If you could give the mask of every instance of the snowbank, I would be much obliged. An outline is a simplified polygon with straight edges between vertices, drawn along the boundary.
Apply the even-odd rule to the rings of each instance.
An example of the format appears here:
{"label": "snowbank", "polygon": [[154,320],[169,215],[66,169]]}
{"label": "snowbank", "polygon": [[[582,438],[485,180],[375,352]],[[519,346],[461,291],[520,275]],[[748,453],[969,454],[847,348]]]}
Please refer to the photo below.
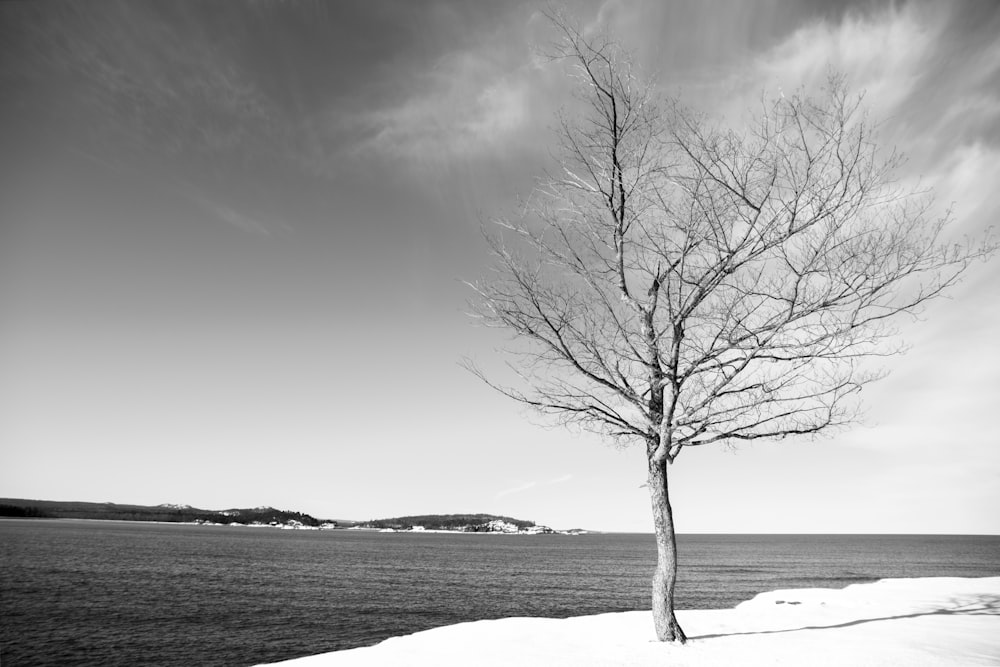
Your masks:
{"label": "snowbank", "polygon": [[806,589],[771,591],[727,610],[691,610],[678,612],[678,618],[690,639],[685,646],[655,642],[649,611],[602,614],[565,619],[515,618],[464,623],[386,640],[376,646],[340,651],[287,661],[280,664],[307,667],[351,667],[393,665],[460,666],[606,665],[659,666],[759,665],[946,666],[1000,665],[1000,577],[972,579],[958,578],[890,579],[838,589]]}

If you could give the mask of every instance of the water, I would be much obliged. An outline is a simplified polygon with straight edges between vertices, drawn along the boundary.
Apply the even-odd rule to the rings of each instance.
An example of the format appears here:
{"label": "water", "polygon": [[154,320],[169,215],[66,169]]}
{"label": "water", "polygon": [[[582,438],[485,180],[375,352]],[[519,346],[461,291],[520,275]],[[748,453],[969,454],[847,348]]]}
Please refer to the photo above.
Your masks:
{"label": "water", "polygon": [[[559,617],[649,608],[649,581],[655,557],[651,535],[520,536],[364,533],[355,531],[307,531],[67,520],[0,520],[0,663],[5,667],[24,665],[248,665],[377,643],[388,637],[469,620],[515,616]],[[724,608],[775,588],[834,587],[886,577],[1000,576],[1000,536],[812,536],[679,536],[681,567],[677,600],[679,608]]]}

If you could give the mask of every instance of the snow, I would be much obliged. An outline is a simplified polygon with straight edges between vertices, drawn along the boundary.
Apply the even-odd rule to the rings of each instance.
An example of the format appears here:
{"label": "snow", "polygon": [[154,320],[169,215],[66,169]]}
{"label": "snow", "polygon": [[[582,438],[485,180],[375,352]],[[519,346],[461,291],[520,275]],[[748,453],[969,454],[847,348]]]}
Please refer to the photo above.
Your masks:
{"label": "snow", "polygon": [[613,613],[564,619],[516,618],[469,622],[388,639],[378,645],[306,657],[279,663],[299,667],[364,667],[382,665],[486,666],[594,666],[598,665],[696,667],[722,665],[898,666],[929,667],[1000,665],[1000,577],[966,578],[889,579],[837,589],[803,589],[772,591],[726,610],[679,610],[678,619],[690,639],[685,646],[655,642],[651,614],[647,611]]}

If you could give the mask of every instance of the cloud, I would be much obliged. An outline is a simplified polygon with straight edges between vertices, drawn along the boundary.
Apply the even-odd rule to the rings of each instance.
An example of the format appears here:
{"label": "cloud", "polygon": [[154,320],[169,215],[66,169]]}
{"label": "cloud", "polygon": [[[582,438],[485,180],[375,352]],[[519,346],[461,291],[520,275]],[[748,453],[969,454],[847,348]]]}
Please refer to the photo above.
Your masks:
{"label": "cloud", "polygon": [[535,487],[539,484],[536,482],[526,482],[510,488],[499,491],[494,498],[498,499],[502,497],[519,493]]}
{"label": "cloud", "polygon": [[1000,42],[995,41],[994,30],[1000,19],[984,17],[978,26],[967,14],[978,8],[962,3],[935,4],[911,2],[866,12],[849,10],[837,21],[817,20],[804,25],[771,48],[752,59],[748,68],[736,75],[744,80],[743,91],[755,96],[761,88],[772,92],[800,87],[812,90],[823,84],[830,70],[844,74],[851,88],[865,91],[865,103],[877,120],[890,121],[889,140],[914,146],[969,143],[977,138],[997,137],[997,121],[1000,110]]}
{"label": "cloud", "polygon": [[269,235],[269,231],[265,225],[259,221],[249,216],[239,212],[225,205],[217,204],[209,209],[217,216],[224,221],[246,232],[256,234]]}
{"label": "cloud", "polygon": [[571,480],[574,476],[571,474],[565,474],[552,479],[544,481],[530,481],[502,490],[495,495],[495,499],[523,492],[533,488],[549,486],[564,483]]}
{"label": "cloud", "polygon": [[[722,101],[724,115],[740,114],[764,91],[766,95],[803,88],[811,92],[822,86],[831,70],[845,75],[851,89],[865,92],[864,104],[874,121],[881,123],[880,145],[902,152],[908,159],[896,175],[902,185],[932,186],[942,208],[955,201],[958,234],[984,230],[1000,209],[1000,202],[995,191],[1000,153],[1000,57],[1000,44],[994,36],[1000,15],[976,17],[977,6],[960,2],[944,4],[911,2],[863,11],[850,9],[837,19],[811,20],[748,61],[748,65],[714,88],[713,95]],[[738,94],[724,100],[726,90],[738,90]]]}
{"label": "cloud", "polygon": [[963,230],[970,233],[983,230],[988,226],[995,226],[1000,209],[1000,197],[995,186],[1000,182],[1000,148],[992,148],[978,141],[973,144],[952,146],[928,177],[935,183],[935,189],[944,205],[953,204],[955,214]]}
{"label": "cloud", "polygon": [[282,219],[269,219],[265,222],[261,217],[247,213],[245,208],[237,209],[227,203],[208,195],[197,187],[178,183],[172,186],[173,190],[190,201],[196,204],[209,214],[243,232],[256,235],[268,236],[280,232],[287,233],[292,231],[292,227]]}
{"label": "cloud", "polygon": [[[295,163],[293,126],[259,85],[257,73],[248,68],[231,42],[213,39],[199,8],[183,4],[172,7],[146,2],[101,2],[82,9],[67,3],[16,4],[0,8],[0,37],[9,38],[0,48],[0,83],[33,82],[20,88],[19,104],[25,117],[34,113],[40,126],[55,128],[65,149],[118,172],[144,174],[150,181],[198,205],[214,217],[244,232],[265,235],[284,224],[267,224],[246,212],[246,202],[224,202],[226,186],[259,166]],[[234,14],[227,25],[234,36],[243,31]]]}
{"label": "cloud", "polygon": [[758,58],[753,64],[757,77],[770,86],[779,86],[787,89],[803,86],[810,89],[822,84],[831,68],[846,75],[853,86],[867,91],[867,102],[875,107],[875,112],[880,115],[890,112],[911,94],[925,71],[925,63],[933,54],[947,20],[947,14],[943,12],[934,13],[912,2],[899,8],[892,4],[881,11],[867,12],[847,11],[839,22],[814,21],[796,30],[784,41]]}
{"label": "cloud", "polygon": [[474,52],[449,55],[423,77],[415,93],[397,105],[374,112],[369,120],[377,129],[367,146],[380,153],[396,156],[432,159],[439,157],[477,155],[500,148],[518,134],[529,121],[529,82],[524,69],[508,70],[504,63],[494,62]]}
{"label": "cloud", "polygon": [[491,18],[492,23],[480,25],[466,24],[456,30],[466,33],[460,43],[398,83],[401,94],[360,116],[356,123],[367,126],[367,139],[360,144],[360,151],[424,162],[433,162],[455,158],[475,158],[492,155],[503,156],[519,148],[537,148],[539,134],[546,131],[561,95],[552,86],[561,85],[563,78],[537,56],[538,32],[548,29],[535,12],[511,9]]}
{"label": "cloud", "polygon": [[[83,10],[64,3],[23,7],[8,17],[24,36],[24,42],[11,48],[6,76],[38,80],[58,88],[60,104],[51,113],[72,113],[71,118],[89,127],[90,150],[122,145],[161,156],[181,155],[250,154],[275,133],[275,107],[240,64],[238,57],[204,30],[203,17],[183,7],[174,12],[152,3],[129,2],[125,3],[96,3]],[[38,98],[38,105],[53,101]]]}
{"label": "cloud", "polygon": [[[194,185],[177,181],[162,174],[157,174],[155,178],[147,173],[149,180],[165,190],[173,193],[195,204],[214,217],[244,232],[268,236],[274,231],[290,232],[291,228],[286,222],[279,220],[266,223],[248,214],[241,212],[222,202],[205,194],[202,189]],[[111,171],[132,173],[126,165],[113,160],[109,160],[87,151],[70,147],[70,151]]]}

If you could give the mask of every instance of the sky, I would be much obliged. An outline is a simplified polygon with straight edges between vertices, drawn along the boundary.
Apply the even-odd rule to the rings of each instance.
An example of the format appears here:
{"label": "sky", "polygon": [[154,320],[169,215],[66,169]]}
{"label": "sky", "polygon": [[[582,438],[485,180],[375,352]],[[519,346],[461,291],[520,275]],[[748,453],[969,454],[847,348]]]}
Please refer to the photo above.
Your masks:
{"label": "sky", "polygon": [[[0,497],[150,504],[181,503],[209,509],[271,505],[323,518],[360,520],[413,514],[483,512],[514,516],[558,528],[652,532],[642,447],[616,449],[594,435],[557,428],[493,391],[459,365],[466,356],[488,369],[503,363],[504,333],[476,327],[466,314],[471,281],[484,275],[488,254],[479,229],[485,220],[514,211],[553,158],[555,114],[572,100],[564,68],[541,55],[554,36],[538,2],[449,0],[81,2],[0,2]],[[897,178],[933,188],[939,208],[953,207],[953,238],[984,233],[1000,214],[1000,11],[994,2],[593,1],[569,6],[585,30],[609,29],[664,92],[727,123],[766,96],[814,86],[832,69],[843,73],[882,124],[882,141],[909,156]],[[975,265],[958,287],[901,330],[910,351],[885,363],[890,376],[865,390],[866,422],[826,438],[685,451],[671,468],[671,491],[678,532],[795,533],[1000,533],[1000,296],[1000,261]]]}

